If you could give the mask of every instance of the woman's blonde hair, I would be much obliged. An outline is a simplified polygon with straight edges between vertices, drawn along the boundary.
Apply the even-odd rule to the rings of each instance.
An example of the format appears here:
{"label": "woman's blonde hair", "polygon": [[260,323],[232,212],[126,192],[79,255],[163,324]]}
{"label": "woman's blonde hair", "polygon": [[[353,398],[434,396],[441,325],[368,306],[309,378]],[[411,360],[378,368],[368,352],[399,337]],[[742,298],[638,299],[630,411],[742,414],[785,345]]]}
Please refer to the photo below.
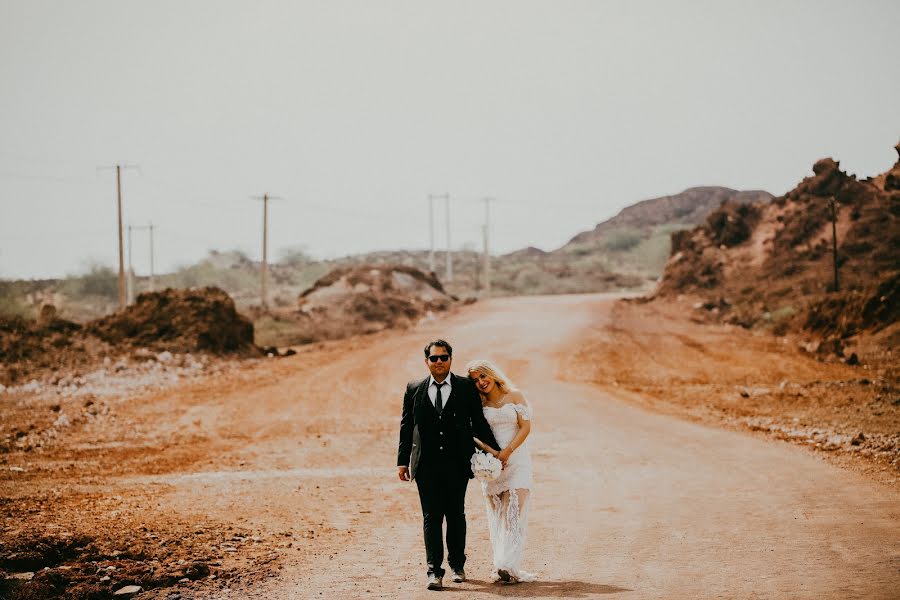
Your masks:
{"label": "woman's blonde hair", "polygon": [[485,359],[477,359],[470,362],[466,365],[466,372],[470,373],[474,372],[483,374],[494,379],[497,385],[503,393],[508,393],[516,389],[514,385],[511,381],[495,363]]}

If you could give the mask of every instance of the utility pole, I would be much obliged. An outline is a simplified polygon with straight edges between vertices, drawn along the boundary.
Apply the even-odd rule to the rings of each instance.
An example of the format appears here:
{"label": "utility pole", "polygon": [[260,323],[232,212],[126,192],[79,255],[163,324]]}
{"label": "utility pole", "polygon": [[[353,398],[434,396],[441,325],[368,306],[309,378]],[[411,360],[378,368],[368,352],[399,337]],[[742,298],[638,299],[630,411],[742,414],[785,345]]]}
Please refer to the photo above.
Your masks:
{"label": "utility pole", "polygon": [[98,167],[98,169],[109,170],[114,168],[116,172],[117,206],[118,206],[118,253],[119,261],[118,284],[118,288],[119,310],[124,309],[127,303],[127,294],[124,261],[122,213],[121,170],[132,168],[139,169],[136,165],[117,164],[113,168],[112,166],[104,167]]}
{"label": "utility pole", "polygon": [[483,227],[483,239],[484,247],[483,262],[484,264],[483,269],[484,283],[483,287],[485,296],[490,295],[491,285],[490,260],[490,248],[489,244],[490,232],[490,203],[496,200],[491,197],[486,197],[481,200],[485,203],[485,223]]}
{"label": "utility pole", "polygon": [[127,304],[130,305],[134,302],[134,276],[132,258],[132,232],[133,228],[130,224],[128,227],[128,270],[127,275],[126,298]]}
{"label": "utility pole", "polygon": [[252,197],[255,199],[259,199],[263,201],[263,226],[262,249],[261,287],[261,304],[263,309],[268,309],[268,297],[267,293],[268,273],[267,255],[268,235],[267,231],[268,227],[268,200],[282,199],[265,193],[261,196]]}
{"label": "utility pole", "polygon": [[832,226],[833,242],[833,287],[835,293],[840,291],[839,283],[838,268],[837,240],[836,233],[837,207],[836,199],[832,196],[830,202]]}
{"label": "utility pole", "polygon": [[446,241],[447,245],[446,252],[446,278],[448,282],[452,282],[453,278],[451,244],[450,210],[450,197],[448,193],[445,198]]}
{"label": "utility pole", "polygon": [[428,194],[429,208],[429,227],[430,241],[429,264],[429,271],[434,273],[436,269],[435,258],[435,235],[434,212],[434,200],[446,199],[449,203],[449,194],[445,193],[446,194]]}
{"label": "utility pole", "polygon": [[150,256],[150,273],[149,288],[150,292],[155,291],[155,281],[154,258],[154,226],[151,221],[148,226],[149,230]]}
{"label": "utility pole", "polygon": [[128,226],[128,304],[134,303],[134,273],[132,263],[132,230],[148,230],[150,243],[150,285],[149,290],[154,292],[154,248],[153,231],[155,227],[152,222],[145,226]]}

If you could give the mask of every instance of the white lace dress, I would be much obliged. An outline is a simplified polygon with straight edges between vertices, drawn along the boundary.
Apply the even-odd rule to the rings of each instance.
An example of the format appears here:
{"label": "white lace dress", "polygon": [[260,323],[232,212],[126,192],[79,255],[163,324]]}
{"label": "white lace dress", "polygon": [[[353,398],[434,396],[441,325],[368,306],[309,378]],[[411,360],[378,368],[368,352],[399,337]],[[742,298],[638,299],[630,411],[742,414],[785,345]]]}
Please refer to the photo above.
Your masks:
{"label": "white lace dress", "polygon": [[[504,570],[518,581],[534,581],[534,574],[522,570],[520,566],[526,538],[528,510],[530,503],[530,495],[533,484],[532,464],[527,439],[512,453],[499,477],[493,481],[481,483],[486,502],[488,522],[492,546],[495,571],[494,578],[498,578],[497,571]],[[498,408],[483,406],[484,414],[500,447],[505,448],[518,432],[518,416],[525,420],[530,420],[529,408],[521,405],[508,403]]]}

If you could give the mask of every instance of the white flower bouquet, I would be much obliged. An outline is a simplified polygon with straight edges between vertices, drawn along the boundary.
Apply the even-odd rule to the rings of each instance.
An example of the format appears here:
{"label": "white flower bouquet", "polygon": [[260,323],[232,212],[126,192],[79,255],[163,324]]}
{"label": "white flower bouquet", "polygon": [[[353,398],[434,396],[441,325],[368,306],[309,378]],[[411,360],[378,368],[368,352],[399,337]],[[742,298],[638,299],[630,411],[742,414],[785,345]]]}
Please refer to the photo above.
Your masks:
{"label": "white flower bouquet", "polygon": [[479,481],[488,482],[495,480],[500,474],[502,470],[502,464],[500,460],[493,456],[482,451],[477,451],[472,455],[471,462],[471,468],[475,476]]}

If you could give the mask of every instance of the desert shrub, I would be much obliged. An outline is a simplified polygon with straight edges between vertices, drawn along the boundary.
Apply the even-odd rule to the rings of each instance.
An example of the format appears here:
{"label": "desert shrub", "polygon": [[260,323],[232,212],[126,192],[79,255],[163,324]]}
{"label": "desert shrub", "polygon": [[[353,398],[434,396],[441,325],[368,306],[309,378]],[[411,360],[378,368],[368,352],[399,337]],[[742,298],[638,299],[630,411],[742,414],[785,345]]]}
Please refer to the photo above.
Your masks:
{"label": "desert shrub", "polygon": [[724,202],[721,207],[709,215],[707,219],[707,225],[713,241],[716,245],[724,245],[728,247],[736,246],[749,239],[760,216],[760,210],[758,206],[751,204],[737,204],[729,202]]}
{"label": "desert shrub", "polygon": [[634,265],[643,272],[648,272],[656,274],[661,274],[664,266],[671,253],[672,241],[669,232],[658,232],[649,238],[642,241],[631,253]]}
{"label": "desert shrub", "polygon": [[770,312],[770,321],[777,323],[786,320],[793,316],[797,311],[794,307],[790,306],[785,306]]}
{"label": "desert shrub", "polygon": [[615,252],[623,252],[631,249],[641,243],[643,236],[637,231],[630,229],[619,229],[611,232],[604,237],[603,244],[607,250]]}
{"label": "desert shrub", "polygon": [[314,262],[313,258],[301,247],[289,247],[289,248],[280,249],[279,256],[280,254],[279,263],[284,265],[301,266]]}
{"label": "desert shrub", "polygon": [[232,294],[258,286],[259,274],[255,272],[239,267],[231,268],[218,268],[207,260],[193,265],[181,268],[164,279],[164,284],[174,288],[196,288],[212,286],[220,288]]}
{"label": "desert shrub", "polygon": [[673,232],[670,237],[671,241],[671,253],[674,254],[678,252],[686,250],[691,244],[691,239],[693,236],[693,230],[689,230],[682,230]]}
{"label": "desert shrub", "polygon": [[775,245],[778,250],[788,250],[808,240],[830,222],[830,201],[819,199],[812,199],[806,203],[789,219],[785,220],[785,226],[776,232]]}
{"label": "desert shrub", "polygon": [[63,288],[68,290],[71,295],[77,297],[91,296],[114,299],[118,298],[118,274],[110,267],[96,263],[92,263],[85,274],[78,276],[69,276],[63,284]]}
{"label": "desert shrub", "polygon": [[0,317],[32,317],[32,311],[23,303],[21,298],[17,291],[11,283],[6,281],[0,281]]}

